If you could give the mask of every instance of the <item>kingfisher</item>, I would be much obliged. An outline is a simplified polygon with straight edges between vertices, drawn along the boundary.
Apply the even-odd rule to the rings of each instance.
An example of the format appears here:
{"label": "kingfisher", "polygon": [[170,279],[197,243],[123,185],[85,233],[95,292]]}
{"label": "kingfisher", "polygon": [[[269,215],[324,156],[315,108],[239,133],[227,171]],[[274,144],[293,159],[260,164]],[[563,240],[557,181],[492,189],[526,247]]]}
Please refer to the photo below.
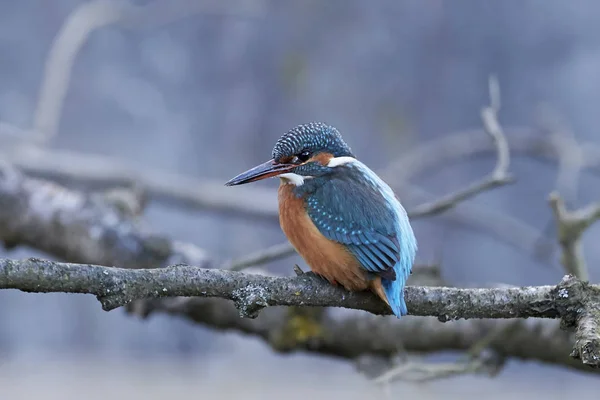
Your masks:
{"label": "kingfisher", "polygon": [[276,176],[281,180],[278,191],[279,222],[282,230],[296,251],[309,266],[312,272],[326,279],[330,284],[343,286],[347,291],[361,291],[370,290],[386,303],[396,317],[400,318],[408,313],[404,295],[405,283],[411,272],[417,250],[417,242],[406,211],[391,188],[373,171],[357,159],[336,128],[322,122],[313,122],[297,126],[281,136],[274,146],[271,159],[238,175],[227,182],[226,186],[240,185]]}

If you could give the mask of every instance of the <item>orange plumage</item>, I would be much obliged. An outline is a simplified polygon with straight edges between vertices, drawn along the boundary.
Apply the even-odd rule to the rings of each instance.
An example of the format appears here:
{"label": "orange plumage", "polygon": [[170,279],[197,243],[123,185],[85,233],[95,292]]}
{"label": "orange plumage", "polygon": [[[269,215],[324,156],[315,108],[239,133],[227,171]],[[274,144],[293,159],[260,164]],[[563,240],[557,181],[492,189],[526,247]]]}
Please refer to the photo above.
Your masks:
{"label": "orange plumage", "polygon": [[293,192],[294,186],[282,180],[278,191],[279,203],[279,217],[281,228],[292,245],[309,266],[313,272],[323,277],[333,284],[339,284],[349,291],[359,291],[370,289],[389,305],[379,277],[369,277],[368,273],[361,266],[354,256],[341,244],[331,241],[323,236],[307,214],[304,205],[304,200],[295,196]]}

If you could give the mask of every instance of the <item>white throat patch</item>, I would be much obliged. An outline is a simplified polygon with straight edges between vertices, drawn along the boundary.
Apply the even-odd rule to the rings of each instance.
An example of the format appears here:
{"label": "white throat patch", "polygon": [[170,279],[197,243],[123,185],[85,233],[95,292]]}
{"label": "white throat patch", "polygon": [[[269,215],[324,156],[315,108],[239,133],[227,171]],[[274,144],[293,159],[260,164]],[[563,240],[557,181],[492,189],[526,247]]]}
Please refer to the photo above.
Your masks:
{"label": "white throat patch", "polygon": [[308,176],[304,176],[293,173],[284,173],[277,176],[286,184],[292,184],[296,186],[300,186],[303,185],[305,179],[310,178],[312,178]]}

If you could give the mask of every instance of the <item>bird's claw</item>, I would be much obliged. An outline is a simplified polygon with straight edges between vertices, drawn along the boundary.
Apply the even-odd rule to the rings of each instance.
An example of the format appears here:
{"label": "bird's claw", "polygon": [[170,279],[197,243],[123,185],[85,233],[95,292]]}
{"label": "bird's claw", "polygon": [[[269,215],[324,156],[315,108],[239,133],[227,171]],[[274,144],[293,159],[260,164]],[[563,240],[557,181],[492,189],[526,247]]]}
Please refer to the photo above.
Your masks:
{"label": "bird's claw", "polygon": [[304,275],[305,273],[296,263],[293,268],[293,269],[297,276]]}
{"label": "bird's claw", "polygon": [[311,270],[305,271],[300,268],[296,263],[293,268],[297,276],[304,276],[309,278],[316,277],[320,279],[324,279],[323,277],[317,274]]}

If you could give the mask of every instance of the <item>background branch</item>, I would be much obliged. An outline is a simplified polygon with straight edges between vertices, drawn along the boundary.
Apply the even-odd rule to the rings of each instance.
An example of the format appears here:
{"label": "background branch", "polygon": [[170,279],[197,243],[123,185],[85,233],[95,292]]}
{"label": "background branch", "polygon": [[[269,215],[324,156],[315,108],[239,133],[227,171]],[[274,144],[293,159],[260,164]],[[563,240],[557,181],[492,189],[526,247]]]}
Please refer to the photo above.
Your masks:
{"label": "background branch", "polygon": [[[3,157],[28,173],[40,177],[56,180],[63,183],[83,185],[88,188],[97,190],[118,187],[139,187],[144,191],[149,201],[158,201],[178,207],[199,208],[219,212],[228,216],[239,216],[277,222],[276,191],[258,186],[252,187],[240,187],[238,196],[230,196],[220,181],[193,178],[138,166],[122,160],[91,154],[86,154],[28,146],[21,146],[16,149],[6,148]],[[413,210],[409,209],[413,217],[425,216],[439,208],[447,209],[446,198],[432,200],[434,196],[420,188],[406,183],[406,179],[467,157],[481,156],[495,150],[481,129],[450,134],[411,149],[380,173],[404,199],[413,203],[424,203]],[[545,257],[552,252],[553,244],[540,231],[517,219],[479,204],[469,204],[468,207],[459,206],[439,216],[445,220],[486,233],[526,253],[540,253],[536,249],[543,248]],[[534,129],[522,128],[510,128],[506,137],[513,153],[554,160],[559,152],[555,147],[555,143]],[[600,150],[592,143],[585,146],[584,165],[595,172],[600,161]],[[20,136],[18,128],[5,124],[0,129],[10,137]],[[456,193],[448,195],[452,201]]]}
{"label": "background branch", "polygon": [[[364,313],[348,312],[340,314],[331,310],[316,318],[309,314],[299,315],[292,308],[268,307],[255,319],[239,318],[239,313],[233,305],[214,299],[191,298],[187,299],[170,299],[166,298],[136,302],[131,305],[130,312],[145,318],[157,312],[185,317],[214,329],[235,331],[260,337],[276,351],[287,352],[300,350],[352,359],[368,355],[392,357],[402,350],[417,353],[427,353],[452,350],[463,351],[468,350],[487,336],[491,331],[504,329],[513,324],[514,320],[461,320],[442,323],[433,317],[407,317],[400,321]],[[567,356],[573,347],[573,337],[569,332],[561,330],[555,320],[530,318],[526,320],[519,320],[519,325],[508,334],[494,337],[489,344],[489,348],[501,355],[526,360],[533,360],[565,366],[589,372],[598,372]],[[299,322],[302,329],[296,331],[290,328],[290,324]]]}
{"label": "background branch", "polygon": [[[498,113],[500,109],[500,92],[496,78],[492,75],[489,80],[490,105],[482,109],[481,116],[485,131],[491,139],[496,149],[497,162],[493,171],[487,176],[478,181],[473,183],[462,189],[456,191],[433,201],[422,204],[408,211],[409,218],[416,219],[439,214],[482,192],[513,182],[513,179],[508,172],[510,164],[510,150],[505,136],[498,120]],[[239,270],[251,266],[268,262],[286,257],[294,253],[293,247],[287,241],[253,253],[225,265],[223,269]]]}
{"label": "background branch", "polygon": [[490,76],[489,82],[490,105],[483,108],[481,112],[481,117],[485,131],[492,140],[496,151],[496,164],[493,171],[487,176],[478,181],[471,184],[464,188],[430,203],[422,204],[411,211],[411,218],[437,214],[455,206],[459,203],[485,191],[513,182],[514,180],[509,173],[510,159],[510,150],[506,138],[498,120],[498,113],[500,110],[500,92],[497,80],[495,76]]}
{"label": "background branch", "polygon": [[106,265],[126,265],[131,268],[153,267],[184,262],[205,267],[210,266],[210,261],[204,251],[189,244],[171,240],[165,236],[154,233],[140,221],[130,218],[115,205],[98,196],[92,196],[68,189],[52,182],[28,178],[12,167],[0,163],[0,239],[8,249],[18,245],[27,245],[69,261],[86,263],[90,262]]}
{"label": "background branch", "polygon": [[[129,187],[137,184],[146,191],[152,200],[172,205],[219,211],[241,213],[245,216],[277,221],[277,208],[275,190],[262,187],[240,188],[248,200],[248,206],[231,198],[221,180],[199,179],[170,173],[136,165],[126,161],[100,155],[88,154],[56,149],[34,148],[27,146],[16,151],[3,153],[3,158],[29,174],[62,182],[80,184],[97,190],[122,186]],[[398,192],[411,196],[412,189],[406,182],[410,179],[429,172],[442,166],[497,152],[496,146],[487,139],[485,130],[476,129],[469,131],[448,133],[441,138],[420,144],[402,154],[386,168],[377,172]],[[505,130],[506,139],[513,153],[554,161],[559,159],[557,145],[545,135],[535,129],[514,127]],[[600,148],[593,144],[586,144],[582,164],[582,169],[588,169],[595,173],[600,173]],[[11,137],[28,135],[27,131],[4,123],[0,128],[0,132]],[[420,198],[425,196],[417,194]]]}
{"label": "background branch", "polygon": [[[561,29],[537,29],[561,44],[549,52],[530,52],[537,35],[526,31],[527,40],[513,40],[524,33],[499,36],[496,29],[476,36],[485,40],[469,41],[473,33],[452,27],[457,23],[438,6],[417,19],[427,24],[396,24],[407,8],[365,9],[364,3],[274,7],[263,0],[91,0],[79,5],[68,2],[51,10],[7,7],[5,30],[13,31],[24,48],[6,39],[9,63],[3,63],[8,83],[0,98],[0,245],[7,247],[0,258],[0,286],[10,318],[21,302],[34,302],[33,317],[74,319],[66,324],[53,324],[55,331],[33,332],[26,318],[17,318],[5,332],[8,362],[21,352],[19,343],[43,351],[57,334],[59,347],[67,336],[81,344],[75,353],[87,361],[107,344],[124,359],[147,346],[168,350],[169,355],[239,345],[245,349],[233,357],[240,368],[243,358],[265,356],[263,343],[277,352],[303,351],[314,354],[307,362],[315,365],[315,358],[344,357],[337,373],[372,358],[378,370],[368,376],[385,386],[395,381],[423,382],[463,374],[495,376],[504,366],[561,375],[560,390],[577,379],[580,392],[598,371],[600,305],[598,284],[587,283],[594,276],[594,260],[586,260],[582,251],[583,231],[599,217],[597,203],[578,209],[578,196],[598,196],[589,180],[600,177],[600,145],[576,139],[595,139],[588,91],[590,77],[571,80],[573,71],[586,73],[590,57],[572,57],[572,47],[583,47]],[[277,222],[276,192],[263,184],[239,188],[235,195],[222,185],[229,173],[222,168],[231,158],[251,162],[252,152],[269,145],[268,132],[306,112],[338,119],[359,151],[359,159],[380,164],[382,155],[394,157],[392,164],[377,171],[393,188],[413,219],[434,216],[434,222],[417,221],[424,249],[419,258],[441,260],[443,251],[452,265],[415,265],[406,290],[411,312],[435,316],[408,316],[398,321],[372,295],[349,293],[293,268],[298,276],[278,277],[255,266],[295,254],[288,242],[257,250],[257,238],[244,238],[253,228],[237,229],[248,218],[262,232],[274,234]],[[514,107],[502,107],[497,79],[490,79],[490,105],[481,110],[483,129],[446,133],[444,126],[464,128],[474,121],[473,108],[484,94],[471,81],[474,66],[496,65],[521,92],[506,91]],[[556,121],[556,109],[533,127],[504,127],[497,122],[530,121],[533,105],[527,101],[541,97],[570,105],[578,135]],[[483,289],[453,288],[448,273],[465,285],[508,279],[522,285],[555,284],[563,272],[531,261],[556,264],[553,251],[562,251],[563,270],[575,274],[557,285],[521,288],[492,282]],[[362,15],[360,36],[371,44],[357,56],[339,43],[356,36],[347,23]],[[106,316],[88,296],[25,296],[17,291],[94,293],[106,309],[123,308]],[[322,68],[322,54],[335,54],[342,71],[361,74],[368,80],[349,86],[334,64]],[[558,169],[551,209],[532,206]],[[168,232],[220,252],[237,247],[236,255],[220,253],[218,259],[193,243],[170,239]],[[422,50],[467,43],[469,55]],[[42,29],[23,29],[19,19],[35,20],[50,10]],[[222,157],[208,151],[230,140],[240,144]],[[188,322],[231,331],[234,336],[195,330]],[[513,181],[510,172],[518,172],[520,183],[502,191],[475,196]],[[307,397],[289,389],[298,379],[272,386],[284,394]],[[532,364],[541,362],[585,372],[592,377]],[[53,260],[19,258],[36,249]],[[174,171],[221,170],[211,177]],[[395,37],[410,35],[412,45],[394,46]],[[526,260],[521,254],[508,255],[505,244],[538,259]],[[453,319],[461,316],[478,316],[484,311],[498,319]],[[156,322],[134,323],[122,319],[156,316]],[[276,266],[280,274],[293,275],[291,262]],[[181,356],[171,365],[185,370],[206,364],[182,364]],[[193,227],[181,220],[181,212],[193,214]],[[539,80],[551,75],[559,85],[542,85]],[[282,359],[292,369],[303,356]],[[219,353],[214,362],[226,364],[229,353]],[[441,352],[444,362],[429,360],[430,353]],[[120,373],[102,367],[105,380]],[[377,135],[376,143],[361,136],[360,131]],[[468,383],[470,391],[493,382]],[[122,147],[123,157],[115,157],[112,144]],[[448,385],[433,385],[425,389],[448,391]],[[230,392],[240,385],[212,385]],[[356,391],[356,384],[339,386],[342,391]],[[190,321],[178,321],[157,314],[170,314]],[[259,340],[240,341],[240,332]],[[415,74],[408,83],[395,78]],[[505,61],[494,64],[499,49]],[[99,154],[78,153],[77,146]],[[502,8],[507,23],[514,15]],[[330,37],[315,47],[314,38]],[[155,170],[158,163],[175,169]],[[145,223],[150,218],[160,232]]]}
{"label": "background branch", "polygon": [[69,84],[72,70],[77,55],[92,33],[98,29],[116,23],[130,29],[147,29],[153,26],[162,25],[200,12],[250,16],[256,16],[263,12],[261,0],[237,1],[224,7],[217,2],[207,1],[154,1],[147,5],[138,6],[110,0],[94,0],[80,5],[68,16],[52,43],[46,62],[32,131],[33,135],[21,138],[36,144],[45,144],[57,134],[63,105]]}
{"label": "background branch", "polygon": [[581,242],[581,238],[584,231],[592,224],[600,218],[600,203],[594,203],[575,211],[568,211],[562,199],[557,192],[552,192],[549,199],[556,220],[558,239],[562,249],[562,264],[567,272],[576,276],[585,281],[589,280],[589,275],[583,254]]}
{"label": "background branch", "polygon": [[[85,195],[45,181],[28,178],[9,166],[4,166],[0,171],[0,238],[10,245],[27,244],[59,257],[85,263],[116,265],[129,268],[153,267],[184,263],[201,267],[213,264],[204,251],[189,243],[179,243],[151,232],[100,200],[94,201]],[[407,317],[400,321],[351,310],[332,309],[324,313],[298,315],[295,308],[268,307],[255,319],[240,319],[238,310],[231,304],[220,299],[174,297],[133,301],[126,308],[131,313],[145,317],[158,311],[185,316],[216,329],[232,329],[260,336],[275,348],[283,351],[306,350],[352,358],[365,354],[394,355],[402,342],[408,351],[426,352],[468,348],[487,335],[490,329],[501,327],[502,321],[453,321],[443,324],[436,319]],[[529,358],[580,368],[584,365],[573,363],[568,356],[573,343],[572,334],[559,332],[558,324],[551,321],[539,322],[528,321],[513,334],[494,339],[490,345],[501,355],[530,359]],[[544,298],[536,311],[548,316],[571,315],[549,305],[550,299]],[[269,278],[284,280],[276,282],[300,282],[311,277],[296,278]],[[364,293],[354,295],[369,304],[374,298]],[[511,308],[502,308],[497,315],[510,316]],[[313,283],[326,290],[339,290],[322,284],[318,280]],[[289,329],[292,320],[295,325],[300,321],[301,330]],[[451,319],[458,316],[451,311],[440,319]],[[506,298],[501,296],[493,301],[506,305]],[[413,295],[421,295],[408,291],[407,298],[412,305]],[[545,334],[538,333],[542,325],[549,331]],[[469,304],[474,298],[469,299],[469,291],[463,291]],[[545,290],[549,294],[553,289],[548,286]],[[151,273],[160,274],[162,269]],[[162,295],[162,289],[156,295]]]}

